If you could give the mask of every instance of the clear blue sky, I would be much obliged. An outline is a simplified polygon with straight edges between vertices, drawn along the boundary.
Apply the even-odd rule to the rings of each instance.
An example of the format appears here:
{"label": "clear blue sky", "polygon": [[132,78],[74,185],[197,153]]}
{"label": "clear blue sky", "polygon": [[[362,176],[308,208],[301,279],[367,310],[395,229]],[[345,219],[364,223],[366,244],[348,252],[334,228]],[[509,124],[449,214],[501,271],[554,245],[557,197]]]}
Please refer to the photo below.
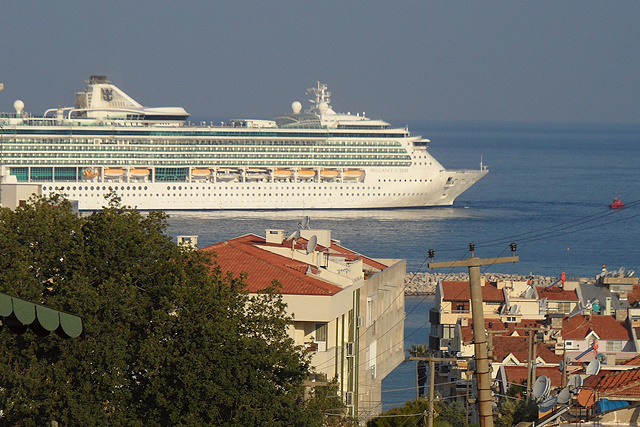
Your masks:
{"label": "clear blue sky", "polygon": [[84,1],[4,1],[0,6],[0,36],[2,41],[0,77],[6,88],[0,95],[0,110],[9,111],[15,99],[23,99],[27,111],[40,115],[49,107],[73,105],[74,96],[91,74],[103,74],[145,106],[184,106],[194,117],[265,118],[290,110],[291,101],[299,100],[307,107],[305,90],[319,80],[329,84],[335,111],[366,112],[367,116],[390,120],[535,121],[640,123],[640,1],[471,2],[465,1],[352,1],[330,2],[290,1]]}

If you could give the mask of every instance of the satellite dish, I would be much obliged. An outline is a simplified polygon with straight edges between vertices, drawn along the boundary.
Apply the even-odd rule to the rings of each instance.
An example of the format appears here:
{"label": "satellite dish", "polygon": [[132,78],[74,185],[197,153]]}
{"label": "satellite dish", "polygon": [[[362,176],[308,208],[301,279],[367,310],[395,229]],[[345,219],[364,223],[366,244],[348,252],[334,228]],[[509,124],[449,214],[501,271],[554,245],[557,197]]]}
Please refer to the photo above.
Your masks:
{"label": "satellite dish", "polygon": [[542,313],[546,312],[547,310],[547,299],[545,298],[543,298],[539,300],[539,312]]}
{"label": "satellite dish", "polygon": [[569,389],[569,385],[568,387],[563,388],[557,396],[557,403],[560,404],[565,404],[569,403],[571,398],[571,394]]}
{"label": "satellite dish", "polygon": [[513,314],[517,314],[518,312],[518,305],[514,304],[512,308],[513,312],[512,310]]}
{"label": "satellite dish", "polygon": [[291,234],[286,240],[286,241],[297,240],[300,236],[300,231],[297,230]]}
{"label": "satellite dish", "polygon": [[525,298],[529,299],[530,298],[533,296],[534,290],[532,287],[528,287],[525,293]]}
{"label": "satellite dish", "polygon": [[564,368],[564,362],[565,361],[561,360],[560,359],[558,367],[559,371],[561,371],[562,372]]}
{"label": "satellite dish", "polygon": [[539,406],[539,412],[544,413],[551,411],[556,405],[558,402],[558,396],[554,395],[554,396],[549,397],[542,402]]}
{"label": "satellite dish", "polygon": [[314,252],[317,246],[317,237],[316,235],[312,235],[307,244],[307,249],[306,251],[307,255],[308,255]]}
{"label": "satellite dish", "polygon": [[532,394],[535,399],[544,399],[548,394],[550,390],[550,382],[549,378],[543,375],[539,377],[535,382],[533,387]]}
{"label": "satellite dish", "polygon": [[578,402],[581,406],[585,407],[589,407],[593,405],[595,402],[595,396],[593,391],[586,389],[580,391],[578,395]]}
{"label": "satellite dish", "polygon": [[585,373],[587,375],[596,375],[599,373],[601,365],[599,360],[597,358],[593,360],[586,366]]}
{"label": "satellite dish", "polygon": [[570,318],[576,315],[582,314],[586,311],[587,307],[582,306],[582,305],[580,302],[573,311],[569,314],[568,318]]}
{"label": "satellite dish", "polygon": [[625,269],[625,267],[621,266],[618,272],[618,273],[620,277],[624,277]]}
{"label": "satellite dish", "polygon": [[308,229],[309,227],[310,220],[309,216],[305,216],[299,225],[301,229]]}
{"label": "satellite dish", "polygon": [[634,276],[635,272],[634,270],[629,270],[628,274],[626,275],[630,278]]}
{"label": "satellite dish", "polygon": [[572,388],[574,393],[577,393],[581,388],[583,384],[583,380],[581,376],[577,374],[575,374],[570,376],[568,386]]}

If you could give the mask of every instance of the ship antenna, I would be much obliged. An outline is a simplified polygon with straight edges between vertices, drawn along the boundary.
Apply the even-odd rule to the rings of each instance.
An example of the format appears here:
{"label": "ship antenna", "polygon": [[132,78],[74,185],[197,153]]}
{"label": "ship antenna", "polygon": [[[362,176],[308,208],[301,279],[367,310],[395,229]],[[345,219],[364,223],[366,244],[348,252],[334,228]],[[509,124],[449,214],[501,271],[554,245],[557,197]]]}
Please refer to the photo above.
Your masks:
{"label": "ship antenna", "polygon": [[314,105],[309,112],[311,112],[314,110],[319,110],[319,107],[322,102],[329,104],[331,101],[330,97],[332,93],[327,90],[327,85],[323,84],[319,81],[317,81],[317,86],[314,88],[310,88],[307,90],[307,94],[315,95],[315,99],[311,99],[308,101]]}

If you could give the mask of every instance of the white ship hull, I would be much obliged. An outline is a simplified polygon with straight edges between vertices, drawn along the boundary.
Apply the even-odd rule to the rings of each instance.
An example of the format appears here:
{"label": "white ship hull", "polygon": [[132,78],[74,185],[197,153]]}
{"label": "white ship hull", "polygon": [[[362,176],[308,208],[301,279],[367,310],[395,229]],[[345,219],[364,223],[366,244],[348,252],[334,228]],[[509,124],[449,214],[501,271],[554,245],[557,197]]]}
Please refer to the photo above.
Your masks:
{"label": "white ship hull", "polygon": [[[112,192],[121,198],[123,204],[142,210],[259,210],[282,209],[363,209],[442,206],[451,206],[456,197],[484,176],[486,171],[457,171],[435,172],[433,182],[409,182],[414,175],[410,167],[405,173],[377,174],[382,183],[376,179],[373,185],[367,180],[358,183],[278,182],[207,182],[163,183],[141,182],[91,182],[69,183],[31,182],[42,187],[42,195],[61,194],[78,202],[79,210],[98,210],[107,204],[105,197]],[[449,186],[443,185],[451,177]],[[374,178],[376,173],[367,173]]]}
{"label": "white ship hull", "polygon": [[44,196],[61,194],[77,202],[79,210],[97,210],[106,205],[105,195],[114,194],[121,198],[123,204],[145,210],[359,209],[440,206],[451,206],[457,197],[488,173],[487,169],[448,171],[427,150],[427,141],[403,128],[394,128],[385,122],[347,114],[337,114],[330,109],[324,85],[314,89],[316,108],[302,114],[294,102],[294,112],[268,120],[243,120],[220,125],[185,125],[187,114],[182,108],[150,109],[140,106],[104,78],[98,76],[91,79],[86,90],[77,95],[76,107],[49,111],[41,118],[27,117],[17,106],[16,113],[0,115],[0,147],[3,206],[9,194],[14,196],[14,205],[24,200],[24,194],[31,192]]}

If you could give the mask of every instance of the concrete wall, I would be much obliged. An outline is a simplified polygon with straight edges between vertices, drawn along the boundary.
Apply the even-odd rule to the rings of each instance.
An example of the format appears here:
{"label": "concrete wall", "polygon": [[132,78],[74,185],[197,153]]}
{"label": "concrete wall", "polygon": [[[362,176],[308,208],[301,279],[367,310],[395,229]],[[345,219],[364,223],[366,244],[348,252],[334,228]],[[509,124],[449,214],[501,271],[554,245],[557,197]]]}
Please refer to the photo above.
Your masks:
{"label": "concrete wall", "polygon": [[41,195],[41,186],[33,184],[21,184],[3,183],[0,187],[1,195],[0,193],[1,202],[1,206],[14,210],[20,205],[20,202],[25,202],[34,195]]}
{"label": "concrete wall", "polygon": [[382,380],[405,359],[404,338],[404,318],[405,314],[404,299],[404,280],[406,273],[406,261],[400,261],[369,278],[361,288],[359,317],[361,318],[358,334],[360,338],[359,379],[358,383],[359,397],[359,414],[366,418],[380,413],[382,408],[381,401],[381,388]]}

